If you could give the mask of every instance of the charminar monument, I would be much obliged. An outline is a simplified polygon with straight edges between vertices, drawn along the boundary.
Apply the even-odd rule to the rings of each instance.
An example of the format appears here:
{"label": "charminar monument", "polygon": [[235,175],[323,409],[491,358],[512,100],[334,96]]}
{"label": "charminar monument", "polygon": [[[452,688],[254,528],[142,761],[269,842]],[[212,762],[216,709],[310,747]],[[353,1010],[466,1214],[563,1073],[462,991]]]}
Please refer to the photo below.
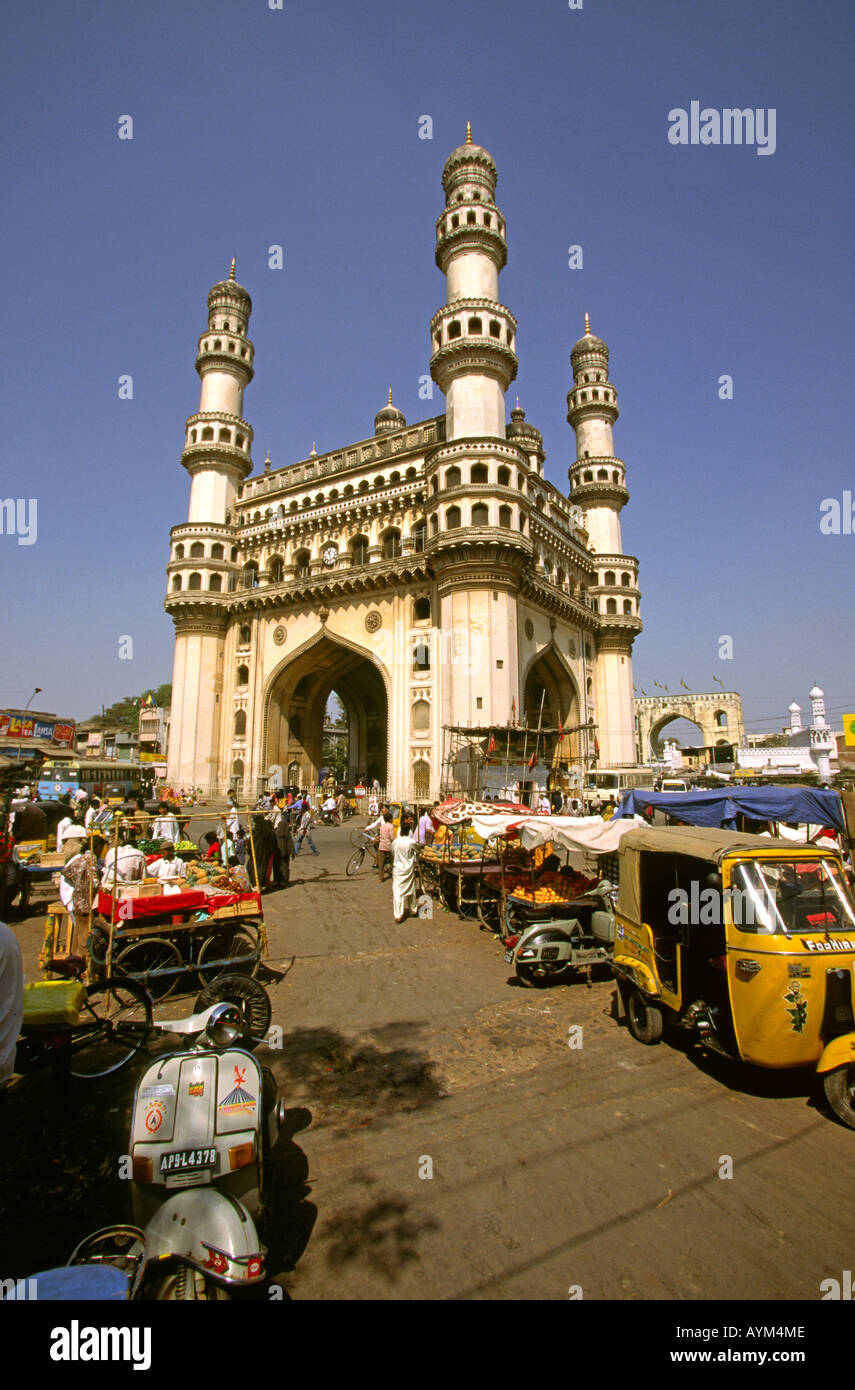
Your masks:
{"label": "charminar monument", "polygon": [[323,762],[323,722],[328,696],[335,691],[349,719],[349,776],[377,777],[392,796],[424,798],[440,790],[444,727],[474,725],[501,729],[523,724],[593,729],[600,764],[634,763],[632,645],[641,628],[636,558],[622,552],[620,512],[628,500],[624,463],[614,455],[613,426],[619,414],[606,343],[589,330],[572,346],[567,418],[577,437],[567,496],[545,478],[543,439],[518,404],[507,413],[506,394],[517,373],[517,319],[499,297],[499,275],[507,259],[507,220],[495,201],[497,165],[467,128],[466,142],[451,152],[442,173],[445,204],[436,222],[435,261],[445,280],[445,301],[430,320],[430,375],[446,399],[443,413],[409,424],[389,394],[366,437],[319,455],[253,473],[251,426],[244,417],[244,392],[254,375],[250,296],[231,273],[211,289],[195,364],[202,382],[198,411],[187,418],[182,463],[191,480],[187,522],[171,529],[166,606],[176,635],[168,782],[254,796],[276,766],[281,781],[312,785]]}

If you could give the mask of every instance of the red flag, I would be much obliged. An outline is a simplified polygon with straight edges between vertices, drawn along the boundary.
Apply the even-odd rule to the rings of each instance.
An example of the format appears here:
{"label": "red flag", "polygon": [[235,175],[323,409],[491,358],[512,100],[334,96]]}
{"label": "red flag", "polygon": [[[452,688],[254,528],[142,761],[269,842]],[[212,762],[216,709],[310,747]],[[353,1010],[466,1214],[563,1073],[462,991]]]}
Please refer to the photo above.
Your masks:
{"label": "red flag", "polygon": [[597,757],[599,757],[600,751],[598,740],[595,735],[594,740],[594,752]]}
{"label": "red flag", "polygon": [[493,752],[495,749],[495,739],[493,735],[491,735],[487,750],[488,754]]}
{"label": "red flag", "polygon": [[564,735],[563,724],[559,717],[559,738],[563,740]]}
{"label": "red flag", "polygon": [[512,722],[516,724],[516,708],[515,697],[512,701]]}
{"label": "red flag", "polygon": [[537,758],[536,752],[531,755],[531,756],[528,762],[528,766],[529,770],[532,770],[536,764]]}

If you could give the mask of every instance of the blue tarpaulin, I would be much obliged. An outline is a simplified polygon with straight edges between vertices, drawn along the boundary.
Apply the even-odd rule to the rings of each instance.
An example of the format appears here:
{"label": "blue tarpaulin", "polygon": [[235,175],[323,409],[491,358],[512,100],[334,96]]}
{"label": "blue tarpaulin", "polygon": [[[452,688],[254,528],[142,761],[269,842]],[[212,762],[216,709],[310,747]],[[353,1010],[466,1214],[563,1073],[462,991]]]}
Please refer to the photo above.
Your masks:
{"label": "blue tarpaulin", "polygon": [[775,822],[823,825],[842,832],[845,828],[840,794],[834,790],[791,787],[728,787],[720,789],[679,793],[661,793],[632,790],[625,793],[616,814],[624,817],[643,814],[646,806],[661,811],[685,824],[713,827],[736,828],[736,816],[741,814],[757,820],[766,820]]}

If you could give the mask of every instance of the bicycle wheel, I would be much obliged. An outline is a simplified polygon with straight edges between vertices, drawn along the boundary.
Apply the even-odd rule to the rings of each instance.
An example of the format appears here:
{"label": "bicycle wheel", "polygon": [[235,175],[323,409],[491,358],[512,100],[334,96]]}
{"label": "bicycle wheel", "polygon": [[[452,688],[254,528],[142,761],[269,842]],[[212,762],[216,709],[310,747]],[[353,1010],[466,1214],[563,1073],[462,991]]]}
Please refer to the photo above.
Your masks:
{"label": "bicycle wheel", "polygon": [[[147,988],[153,999],[157,1002],[166,998],[174,991],[183,972],[183,962],[180,951],[175,944],[164,938],[141,938],[124,947],[114,959],[113,968],[118,974],[131,976]],[[168,974],[153,973],[164,970],[175,971]]]}
{"label": "bicycle wheel", "polygon": [[69,1047],[71,1075],[79,1079],[95,1079],[106,1076],[123,1068],[144,1048],[152,1029],[152,997],[135,979],[112,979],[88,985],[78,1024],[73,1028]]}
{"label": "bicycle wheel", "polygon": [[222,925],[212,932],[199,948],[196,964],[196,972],[202,985],[206,985],[224,972],[254,975],[259,963],[259,947],[257,939],[246,927]]}
{"label": "bicycle wheel", "polygon": [[348,859],[346,866],[345,871],[348,876],[355,876],[359,871],[364,861],[366,853],[365,848],[360,848]]}

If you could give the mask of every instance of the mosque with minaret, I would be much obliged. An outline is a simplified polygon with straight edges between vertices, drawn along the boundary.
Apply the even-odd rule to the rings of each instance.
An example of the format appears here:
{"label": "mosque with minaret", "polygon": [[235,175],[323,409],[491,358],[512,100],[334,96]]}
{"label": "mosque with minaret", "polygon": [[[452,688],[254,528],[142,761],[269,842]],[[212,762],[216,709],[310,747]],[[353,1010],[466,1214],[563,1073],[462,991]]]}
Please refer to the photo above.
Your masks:
{"label": "mosque with minaret", "polygon": [[623,552],[620,513],[628,499],[625,464],[614,454],[613,427],[619,413],[606,344],[589,327],[571,349],[567,419],[576,436],[566,493],[545,478],[543,438],[517,402],[508,412],[506,398],[517,372],[517,319],[499,297],[499,275],[508,258],[506,217],[495,201],[497,165],[467,128],[466,141],[449,155],[441,177],[446,201],[436,223],[435,261],[445,280],[445,301],[430,320],[430,361],[420,396],[431,399],[434,382],[445,399],[443,412],[410,424],[389,393],[366,438],[280,466],[268,458],[254,472],[252,427],[244,417],[244,392],[254,375],[250,295],[232,272],[209,291],[207,325],[198,340],[199,409],[187,419],[181,462],[191,478],[188,519],[171,530],[165,607],[174,622],[175,644],[168,781],[253,797],[270,779],[313,786],[324,763],[324,712],[333,691],[343,706],[348,728],[348,777],[376,778],[392,797],[424,800],[442,790],[445,730],[457,728],[557,727],[568,733],[554,756],[609,765],[635,763],[632,648],[641,627],[637,559]]}

